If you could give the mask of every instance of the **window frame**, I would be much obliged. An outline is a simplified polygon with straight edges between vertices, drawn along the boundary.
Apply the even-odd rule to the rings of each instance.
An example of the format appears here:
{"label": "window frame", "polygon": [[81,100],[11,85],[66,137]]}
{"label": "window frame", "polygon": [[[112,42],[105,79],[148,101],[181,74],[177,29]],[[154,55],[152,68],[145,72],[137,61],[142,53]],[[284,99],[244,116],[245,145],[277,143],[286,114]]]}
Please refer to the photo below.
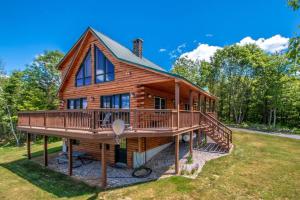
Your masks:
{"label": "window frame", "polygon": [[[124,93],[120,94],[106,95],[104,95],[100,96],[100,108],[107,108],[103,106],[104,104],[104,99],[109,99],[109,106],[110,104],[109,108],[113,108],[118,109],[130,109],[130,93]],[[122,98],[123,96],[127,96],[129,97],[128,100],[128,108],[123,108],[123,103]],[[118,107],[116,108],[115,105],[115,97],[118,97]]]}
{"label": "window frame", "polygon": [[189,103],[185,103],[184,105],[184,109],[185,111],[189,111],[190,109],[190,104]]}
{"label": "window frame", "polygon": [[[67,99],[67,108],[68,110],[81,109],[87,109],[88,105],[88,102],[86,97],[83,97],[79,98],[75,98]],[[86,102],[86,108],[83,108],[83,103],[84,99]],[[76,100],[77,101],[81,102],[79,104],[79,108],[77,108],[76,104]],[[73,103],[73,107],[75,108],[70,108],[70,104],[71,100]]]}
{"label": "window frame", "polygon": [[[75,78],[75,87],[82,87],[87,86],[92,84],[92,67],[91,50],[89,49],[84,58],[81,64],[80,65],[80,66],[76,73]],[[88,58],[89,55],[90,57],[90,64],[89,62],[90,66],[89,66],[90,68],[90,76],[86,76],[86,67],[85,63],[87,58]],[[82,76],[84,77],[80,78],[77,78],[78,75],[81,70],[83,70],[83,74]],[[78,80],[82,80],[82,85],[78,85]],[[90,79],[90,81],[88,85],[86,82],[86,81],[89,77]]]}
{"label": "window frame", "polygon": [[[99,48],[95,45],[94,48],[94,82],[95,84],[99,84],[107,82],[110,82],[115,80],[115,67],[113,63],[109,60]],[[102,54],[104,60],[101,62],[106,63],[103,65],[105,65],[103,69],[103,73],[99,74],[97,74],[98,60],[98,52]],[[98,83],[97,78],[99,76],[103,76],[103,81],[99,81]],[[111,73],[109,67],[108,69],[109,63],[110,63],[112,67],[111,71],[112,71]],[[107,80],[107,77],[110,75],[114,78]]]}
{"label": "window frame", "polygon": [[[167,99],[163,97],[155,96],[154,99],[154,109],[159,110],[167,109]],[[159,108],[157,108],[156,103],[156,99],[159,99]],[[162,100],[164,100],[164,108],[161,107],[163,107],[162,104]]]}

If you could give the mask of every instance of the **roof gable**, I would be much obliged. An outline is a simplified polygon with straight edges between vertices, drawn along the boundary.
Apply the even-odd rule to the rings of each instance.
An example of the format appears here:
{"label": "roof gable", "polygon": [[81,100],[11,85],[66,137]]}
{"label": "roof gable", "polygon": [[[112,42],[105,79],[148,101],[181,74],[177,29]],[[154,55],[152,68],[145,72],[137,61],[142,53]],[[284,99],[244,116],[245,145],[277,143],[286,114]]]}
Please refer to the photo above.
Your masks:
{"label": "roof gable", "polygon": [[197,86],[183,77],[179,75],[168,72],[166,70],[159,66],[153,63],[145,58],[141,58],[137,56],[128,49],[117,42],[113,40],[107,36],[97,31],[90,27],[89,27],[81,36],[75,44],[58,65],[59,70],[62,64],[70,54],[71,53],[75,54],[72,59],[71,63],[68,67],[67,71],[62,79],[62,82],[58,91],[59,92],[60,92],[65,81],[68,76],[73,63],[76,59],[82,45],[85,41],[85,39],[88,33],[92,33],[111,53],[111,54],[119,60],[125,62],[139,66],[148,69],[158,72],[163,75],[165,75],[180,79],[185,82],[192,85],[193,87],[197,88],[203,93],[209,96],[214,97],[214,96],[205,91],[201,88]]}

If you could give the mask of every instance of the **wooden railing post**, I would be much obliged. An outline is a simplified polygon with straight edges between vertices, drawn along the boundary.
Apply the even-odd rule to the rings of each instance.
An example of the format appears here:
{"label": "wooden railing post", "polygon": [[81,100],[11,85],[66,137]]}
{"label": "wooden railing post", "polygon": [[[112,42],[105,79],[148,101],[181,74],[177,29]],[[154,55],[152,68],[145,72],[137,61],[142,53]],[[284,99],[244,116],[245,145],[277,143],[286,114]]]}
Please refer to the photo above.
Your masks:
{"label": "wooden railing post", "polygon": [[133,111],[133,118],[134,116],[133,121],[133,126],[132,124],[133,129],[136,128],[137,128],[137,123],[136,125],[137,117],[137,111],[135,108]]}
{"label": "wooden railing post", "polygon": [[174,117],[173,116],[173,111],[171,111],[171,128],[172,130],[174,126],[173,122],[174,118],[173,120]]}
{"label": "wooden railing post", "polygon": [[97,111],[93,110],[92,111],[91,126],[92,132],[95,133],[96,131],[96,112]]}
{"label": "wooden railing post", "polygon": [[44,126],[46,129],[46,111],[44,114]]}
{"label": "wooden railing post", "polygon": [[30,113],[28,114],[29,120],[29,125],[31,128],[31,114]]}
{"label": "wooden railing post", "polygon": [[64,116],[63,126],[66,130],[66,118],[67,112],[64,112],[63,116]]}
{"label": "wooden railing post", "polygon": [[180,86],[178,82],[175,82],[175,105],[177,112],[177,131],[180,127]]}

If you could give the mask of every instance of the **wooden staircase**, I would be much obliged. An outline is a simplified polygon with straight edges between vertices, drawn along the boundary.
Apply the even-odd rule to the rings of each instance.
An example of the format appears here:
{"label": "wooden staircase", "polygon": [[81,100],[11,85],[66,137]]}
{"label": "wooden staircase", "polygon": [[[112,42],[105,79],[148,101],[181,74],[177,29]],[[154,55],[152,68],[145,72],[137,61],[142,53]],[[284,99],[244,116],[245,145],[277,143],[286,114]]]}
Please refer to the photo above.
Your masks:
{"label": "wooden staircase", "polygon": [[229,128],[214,117],[211,116],[205,113],[200,112],[201,118],[201,123],[204,124],[202,131],[213,140],[220,146],[228,152],[232,146],[232,132]]}

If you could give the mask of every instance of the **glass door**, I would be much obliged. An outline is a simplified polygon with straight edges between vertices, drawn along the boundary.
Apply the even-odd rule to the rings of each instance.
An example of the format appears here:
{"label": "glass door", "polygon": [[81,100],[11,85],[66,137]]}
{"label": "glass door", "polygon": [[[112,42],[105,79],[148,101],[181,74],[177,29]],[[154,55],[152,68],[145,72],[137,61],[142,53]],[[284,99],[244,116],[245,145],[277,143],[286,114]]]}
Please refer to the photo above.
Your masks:
{"label": "glass door", "polygon": [[116,145],[115,146],[115,163],[127,163],[127,143],[126,138],[122,138],[120,141],[120,144]]}

